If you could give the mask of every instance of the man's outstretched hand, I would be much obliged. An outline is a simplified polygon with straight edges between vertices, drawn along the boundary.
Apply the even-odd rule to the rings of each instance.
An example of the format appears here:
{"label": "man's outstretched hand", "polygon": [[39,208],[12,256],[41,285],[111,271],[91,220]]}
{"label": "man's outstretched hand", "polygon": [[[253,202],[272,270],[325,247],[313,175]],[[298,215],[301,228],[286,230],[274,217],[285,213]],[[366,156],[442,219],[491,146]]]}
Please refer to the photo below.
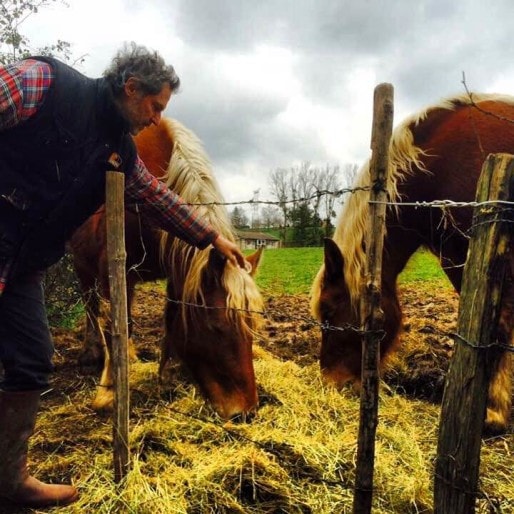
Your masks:
{"label": "man's outstretched hand", "polygon": [[239,247],[233,242],[227,239],[221,235],[219,235],[212,244],[214,248],[230,261],[231,263],[244,269],[252,268],[246,260]]}

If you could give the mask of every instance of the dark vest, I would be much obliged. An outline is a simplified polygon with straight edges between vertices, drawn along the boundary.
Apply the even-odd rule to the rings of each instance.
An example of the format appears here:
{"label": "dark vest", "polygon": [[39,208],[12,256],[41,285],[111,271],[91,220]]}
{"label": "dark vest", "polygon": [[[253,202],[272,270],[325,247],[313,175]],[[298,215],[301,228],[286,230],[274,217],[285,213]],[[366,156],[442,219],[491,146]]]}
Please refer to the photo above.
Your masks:
{"label": "dark vest", "polygon": [[134,170],[136,151],[127,124],[114,103],[110,87],[104,79],[91,79],[55,59],[44,57],[36,57],[52,66],[55,77],[42,105],[34,116],[13,128],[0,132],[0,262],[15,259],[16,269],[26,271],[45,269],[64,255],[64,245],[71,235],[105,200],[105,173],[114,167],[107,161],[115,151],[121,158],[121,169],[128,174]]}

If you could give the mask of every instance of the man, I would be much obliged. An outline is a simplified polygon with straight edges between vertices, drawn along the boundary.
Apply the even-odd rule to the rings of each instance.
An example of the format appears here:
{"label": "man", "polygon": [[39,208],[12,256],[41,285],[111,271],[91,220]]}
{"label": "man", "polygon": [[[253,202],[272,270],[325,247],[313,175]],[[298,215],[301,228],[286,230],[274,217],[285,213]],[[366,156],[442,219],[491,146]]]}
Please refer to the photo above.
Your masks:
{"label": "man", "polygon": [[131,137],[151,124],[157,124],[173,93],[177,91],[180,82],[172,66],[166,65],[158,54],[133,43],[119,51],[101,79],[91,79],[53,58],[37,57],[0,67],[0,357],[4,370],[4,378],[0,385],[0,496],[21,504],[34,507],[68,504],[76,500],[79,494],[73,486],[45,484],[30,476],[26,467],[28,440],[34,429],[41,391],[48,387],[53,349],[43,300],[42,281],[44,270],[63,256],[66,239],[105,201],[105,171],[119,167],[126,175],[126,195],[130,200],[144,203],[157,225],[195,246],[204,248],[211,244],[235,265],[244,266],[244,257],[236,245],[220,235],[196,216],[183,200],[151,175],[138,157]]}

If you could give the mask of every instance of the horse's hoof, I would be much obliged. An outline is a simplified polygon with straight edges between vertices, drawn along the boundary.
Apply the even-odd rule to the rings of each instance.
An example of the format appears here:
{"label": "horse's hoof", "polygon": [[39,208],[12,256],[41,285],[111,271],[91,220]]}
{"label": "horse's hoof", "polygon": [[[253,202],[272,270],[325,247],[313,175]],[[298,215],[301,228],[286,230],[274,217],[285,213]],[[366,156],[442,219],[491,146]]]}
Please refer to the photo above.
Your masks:
{"label": "horse's hoof", "polygon": [[97,393],[92,405],[93,410],[99,413],[104,414],[108,414],[113,412],[114,393],[111,387],[98,386]]}
{"label": "horse's hoof", "polygon": [[133,363],[138,361],[139,360],[135,345],[133,340],[132,337],[129,337],[128,342],[128,356],[129,362]]}
{"label": "horse's hoof", "polygon": [[508,426],[507,421],[503,415],[496,411],[490,410],[492,409],[487,409],[487,415],[484,423],[483,432],[483,437],[490,437],[505,434]]}

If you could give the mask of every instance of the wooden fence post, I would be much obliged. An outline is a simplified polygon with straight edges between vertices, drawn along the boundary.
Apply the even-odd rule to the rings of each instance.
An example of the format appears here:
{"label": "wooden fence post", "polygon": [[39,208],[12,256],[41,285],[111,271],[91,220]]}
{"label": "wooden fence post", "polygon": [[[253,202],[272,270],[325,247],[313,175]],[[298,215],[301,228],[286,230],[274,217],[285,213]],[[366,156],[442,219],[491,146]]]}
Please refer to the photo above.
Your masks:
{"label": "wooden fence post", "polygon": [[113,450],[114,466],[114,480],[118,483],[126,476],[129,466],[129,395],[128,372],[128,325],[126,279],[126,263],[124,205],[124,174],[120,172],[108,171],[106,175],[106,214],[109,281],[111,308],[112,355],[114,382]]}
{"label": "wooden fence post", "polygon": [[[479,471],[481,440],[491,370],[501,355],[500,348],[488,346],[497,340],[498,326],[504,279],[508,269],[507,255],[512,227],[512,214],[505,214],[504,207],[497,203],[476,206],[473,217],[472,233],[463,275],[455,349],[447,376],[441,411],[437,458],[435,469],[434,490],[434,513],[439,514],[469,514],[475,512]],[[489,155],[484,164],[478,185],[476,197],[477,202],[513,200],[514,157],[506,154]]]}
{"label": "wooden fence post", "polygon": [[380,307],[382,259],[387,197],[386,189],[388,177],[389,147],[392,131],[394,106],[393,101],[393,88],[391,84],[379,84],[374,90],[374,111],[371,143],[372,155],[370,163],[370,184],[371,184],[368,228],[366,242],[367,266],[361,305],[361,317],[364,334],[362,343],[362,386],[360,404],[360,416],[356,472],[353,507],[353,514],[366,514],[371,512],[373,489],[373,478],[375,447],[375,437],[378,420],[379,364],[381,331],[383,327],[383,313]]}

